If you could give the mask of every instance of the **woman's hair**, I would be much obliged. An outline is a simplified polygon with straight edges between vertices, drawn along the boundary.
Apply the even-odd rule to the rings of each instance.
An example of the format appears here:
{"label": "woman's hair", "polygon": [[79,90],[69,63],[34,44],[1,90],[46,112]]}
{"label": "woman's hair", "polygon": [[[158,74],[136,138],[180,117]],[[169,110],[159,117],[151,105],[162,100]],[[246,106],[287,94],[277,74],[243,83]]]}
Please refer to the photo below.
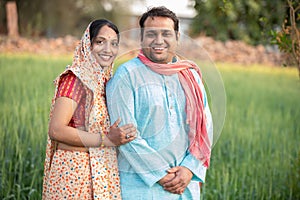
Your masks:
{"label": "woman's hair", "polygon": [[118,39],[118,42],[120,38],[119,33],[118,27],[110,21],[106,19],[97,19],[99,20],[95,20],[91,23],[90,28],[90,40],[92,44],[93,39],[97,36],[99,31],[102,27],[106,25],[107,26],[111,28],[113,30],[114,30],[117,35]]}
{"label": "woman's hair", "polygon": [[174,28],[175,32],[178,32],[179,28],[179,20],[175,13],[163,6],[158,6],[160,7],[153,7],[151,8],[146,12],[142,15],[139,21],[140,29],[141,27],[141,33],[143,37],[143,35],[144,23],[148,17],[166,17],[172,19],[174,23]]}

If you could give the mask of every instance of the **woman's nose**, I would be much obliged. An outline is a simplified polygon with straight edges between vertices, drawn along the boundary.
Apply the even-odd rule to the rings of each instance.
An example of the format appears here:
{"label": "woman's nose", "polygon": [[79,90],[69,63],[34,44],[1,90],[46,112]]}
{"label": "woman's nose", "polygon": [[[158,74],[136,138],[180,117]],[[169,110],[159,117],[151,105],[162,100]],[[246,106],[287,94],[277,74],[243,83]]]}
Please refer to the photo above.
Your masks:
{"label": "woman's nose", "polygon": [[109,42],[106,42],[104,46],[105,53],[106,52],[111,52],[112,46]]}

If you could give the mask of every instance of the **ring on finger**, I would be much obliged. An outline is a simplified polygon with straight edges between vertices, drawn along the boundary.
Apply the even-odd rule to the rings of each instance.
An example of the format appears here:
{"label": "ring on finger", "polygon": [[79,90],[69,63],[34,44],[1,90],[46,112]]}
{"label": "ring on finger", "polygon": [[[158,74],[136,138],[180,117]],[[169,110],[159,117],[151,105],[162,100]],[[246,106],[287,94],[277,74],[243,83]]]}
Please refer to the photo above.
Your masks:
{"label": "ring on finger", "polygon": [[125,139],[129,139],[131,136],[128,134],[126,134]]}

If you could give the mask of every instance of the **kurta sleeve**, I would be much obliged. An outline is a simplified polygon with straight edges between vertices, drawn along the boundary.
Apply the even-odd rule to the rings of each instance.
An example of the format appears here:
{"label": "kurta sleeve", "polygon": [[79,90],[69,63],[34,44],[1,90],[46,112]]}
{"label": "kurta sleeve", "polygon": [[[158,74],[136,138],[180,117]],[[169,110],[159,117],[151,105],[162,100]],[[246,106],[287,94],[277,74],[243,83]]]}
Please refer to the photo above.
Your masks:
{"label": "kurta sleeve", "polygon": [[[158,181],[167,174],[166,170],[170,168],[169,163],[154,149],[142,138],[139,131],[137,133],[137,138],[130,142],[126,144],[119,147],[119,151],[122,158],[127,160],[134,171],[130,173],[135,173],[139,175],[142,180],[150,187],[154,185]],[[106,87],[107,105],[110,117],[112,123],[120,117],[121,119],[121,125],[129,123],[135,124],[136,128],[138,123],[135,117],[136,116],[135,103],[135,95],[134,91],[129,74],[130,74],[125,68],[121,69],[119,67],[118,71],[108,83]],[[119,170],[127,170],[120,167]],[[121,162],[123,161],[119,160]]]}

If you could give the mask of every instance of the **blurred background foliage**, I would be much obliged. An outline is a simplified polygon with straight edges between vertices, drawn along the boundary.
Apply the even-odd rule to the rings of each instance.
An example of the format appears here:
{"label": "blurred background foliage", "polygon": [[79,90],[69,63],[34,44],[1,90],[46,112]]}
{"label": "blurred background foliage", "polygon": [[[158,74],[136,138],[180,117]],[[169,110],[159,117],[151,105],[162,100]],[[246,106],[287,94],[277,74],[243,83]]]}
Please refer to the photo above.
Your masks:
{"label": "blurred background foliage", "polygon": [[[113,21],[121,28],[126,27],[126,19],[123,17],[127,15],[126,7],[132,0],[123,1],[119,0],[49,0],[15,0],[18,9],[19,31],[21,36],[28,37],[36,36],[55,37],[65,36],[66,35],[81,36],[82,32],[90,21],[96,18],[106,18]],[[0,34],[4,34],[7,33],[6,26],[5,3],[9,0],[0,0]]]}
{"label": "blurred background foliage", "polygon": [[[300,37],[299,33],[300,25],[300,0],[198,0],[188,0],[190,6],[195,8],[196,14],[190,26],[189,35],[193,37],[201,35],[208,36],[220,41],[235,40],[239,40],[251,45],[262,45],[275,47],[281,51],[290,55],[292,61],[291,64],[298,67],[300,77]],[[106,18],[111,20],[119,27],[120,31],[127,30],[132,27],[132,15],[130,7],[137,3],[143,3],[144,0],[52,0],[13,0],[17,3],[19,29],[20,35],[24,37],[59,37],[69,35],[80,37],[87,24],[92,20],[96,18]],[[11,0],[0,0],[0,34],[7,34],[5,3]],[[136,27],[138,26],[136,21]]]}
{"label": "blurred background foliage", "polygon": [[[189,0],[194,7],[197,14],[191,26],[190,34],[195,36],[201,34],[215,38],[215,39],[225,41],[230,39],[235,40],[241,40],[250,44],[266,44],[269,42],[270,30],[278,31],[286,18],[288,18],[289,12],[288,5],[286,0],[199,0]],[[130,11],[129,6],[140,0],[62,0],[15,0],[17,4],[19,17],[19,31],[22,36],[39,36],[56,37],[68,34],[79,36],[88,22],[97,17],[104,17],[113,21],[122,29],[128,26],[129,22],[125,16],[130,15]],[[0,0],[0,33],[3,34],[7,33],[6,26],[5,5],[8,0]],[[292,0],[297,4],[300,0]]]}
{"label": "blurred background foliage", "polygon": [[224,41],[230,39],[237,40],[241,40],[248,43],[256,45],[261,43],[266,44],[269,36],[268,34],[270,30],[278,30],[286,17],[288,17],[288,8],[286,0],[209,0],[195,0],[195,7],[198,13],[193,22],[192,31],[193,34],[197,34],[202,31],[207,35],[214,37],[216,39]]}

